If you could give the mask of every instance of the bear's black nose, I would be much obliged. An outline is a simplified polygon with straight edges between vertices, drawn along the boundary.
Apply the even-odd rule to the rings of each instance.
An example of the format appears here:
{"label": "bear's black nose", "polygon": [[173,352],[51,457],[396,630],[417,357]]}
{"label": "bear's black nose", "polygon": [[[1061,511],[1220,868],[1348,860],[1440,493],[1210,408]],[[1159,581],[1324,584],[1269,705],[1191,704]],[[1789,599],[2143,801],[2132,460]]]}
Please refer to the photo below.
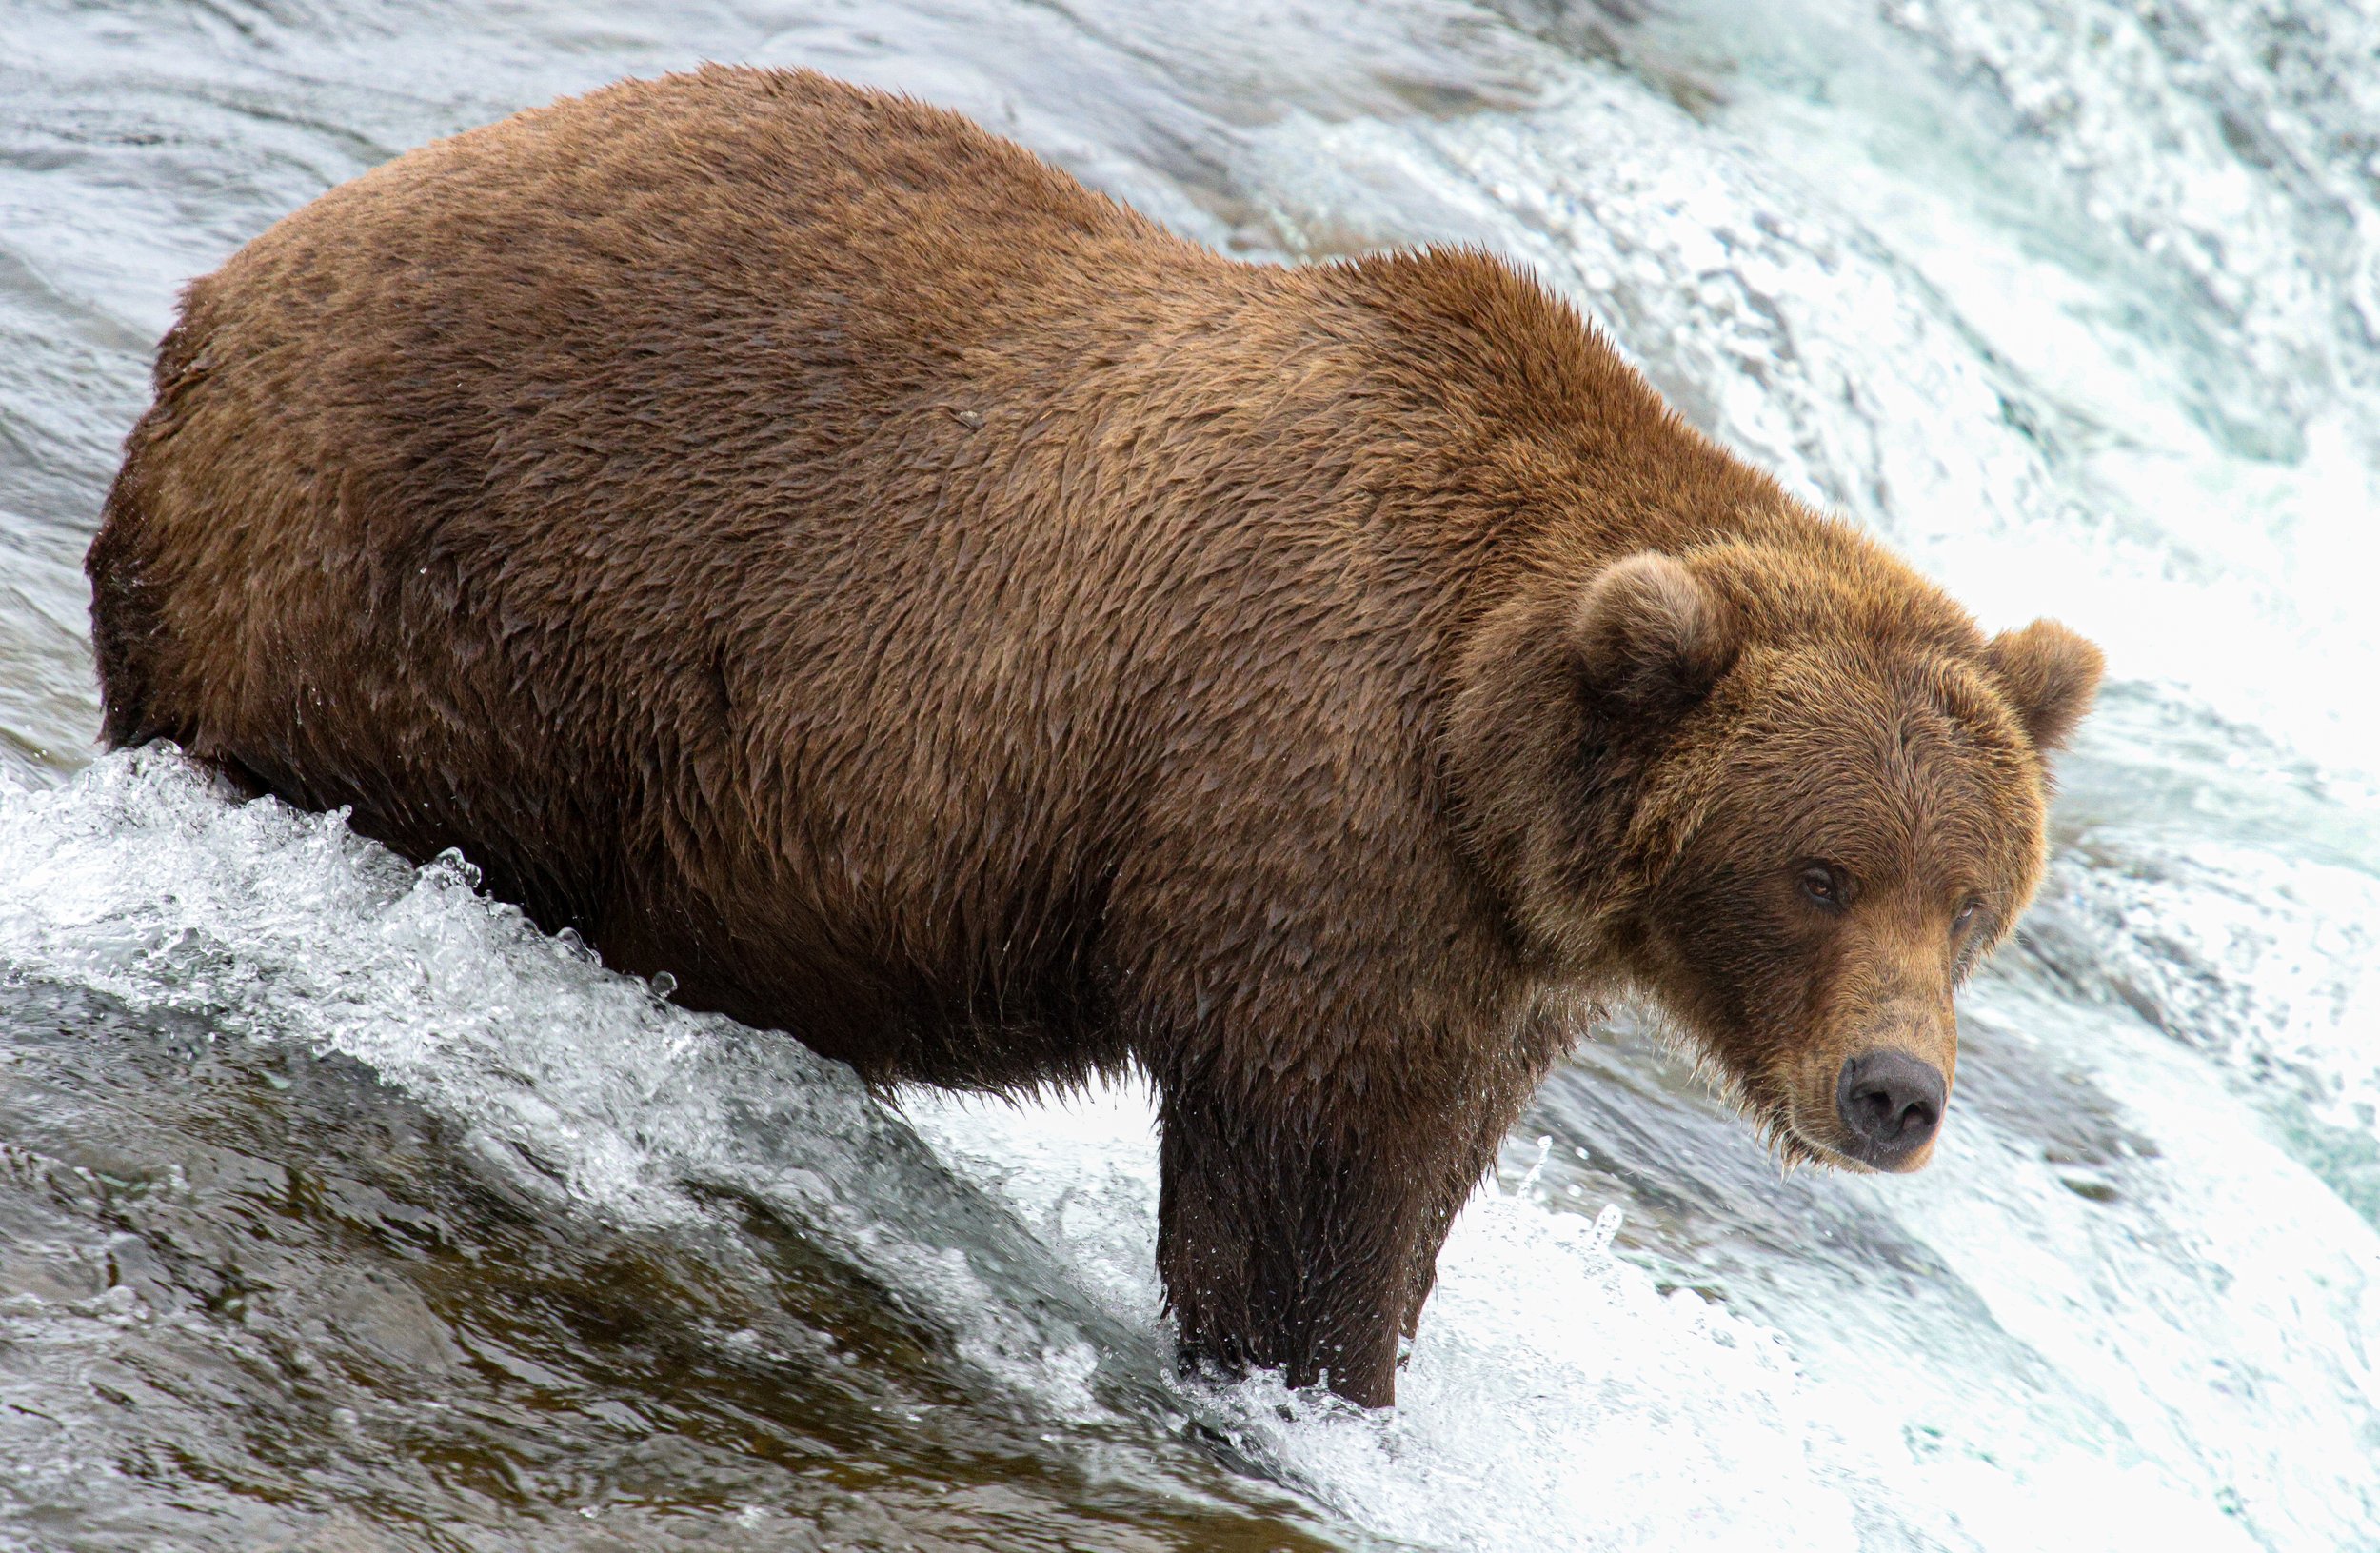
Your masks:
{"label": "bear's black nose", "polygon": [[1944,1110],[1946,1085],[1940,1069],[1906,1052],[1886,1049],[1847,1060],[1837,1085],[1838,1113],[1857,1146],[1851,1152],[1864,1163],[1885,1169],[1894,1168],[1934,1138]]}

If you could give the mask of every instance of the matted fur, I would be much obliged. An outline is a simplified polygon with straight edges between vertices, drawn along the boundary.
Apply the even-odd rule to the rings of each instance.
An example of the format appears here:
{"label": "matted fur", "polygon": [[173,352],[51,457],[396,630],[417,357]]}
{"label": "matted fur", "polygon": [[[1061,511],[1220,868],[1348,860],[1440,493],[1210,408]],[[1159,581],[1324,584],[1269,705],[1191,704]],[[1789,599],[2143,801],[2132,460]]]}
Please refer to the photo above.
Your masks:
{"label": "matted fur", "polygon": [[[547,926],[575,925],[615,967],[676,975],[680,1001],[788,1031],[869,1077],[1012,1091],[1140,1065],[1161,1096],[1163,1279],[1192,1360],[1272,1366],[1382,1404],[1449,1221],[1575,1026],[1550,1011],[1582,996],[1651,995],[1790,1154],[1839,1160],[1831,1088],[1846,1056],[1885,1041],[1950,1065],[1952,986],[2030,897],[2041,864],[2044,746],[2065,736],[2096,683],[2096,654],[2054,626],[1990,644],[1935,587],[1687,428],[1570,308],[1488,255],[1435,249],[1303,269],[1237,263],[1193,246],[951,114],[804,73],[715,69],[602,90],[422,149],[321,197],[190,288],[89,560],[109,741],[169,740],[292,804],[351,806],[354,826],[417,860],[456,846]],[[1862,879],[1848,910],[1816,914],[1792,890],[1796,860],[1823,853]],[[1947,927],[1966,900],[1989,903],[1980,926]]]}

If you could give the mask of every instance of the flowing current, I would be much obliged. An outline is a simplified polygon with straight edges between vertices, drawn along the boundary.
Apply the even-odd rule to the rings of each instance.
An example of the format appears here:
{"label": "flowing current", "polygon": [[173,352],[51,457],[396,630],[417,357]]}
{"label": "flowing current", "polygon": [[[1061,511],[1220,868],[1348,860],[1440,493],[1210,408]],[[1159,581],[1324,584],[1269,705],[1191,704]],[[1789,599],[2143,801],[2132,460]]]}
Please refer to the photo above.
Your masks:
{"label": "flowing current", "polygon": [[[2290,0],[1247,0],[418,4],[246,0],[148,6],[0,0],[0,1547],[33,1549],[1202,1548],[2380,1549],[2380,15]],[[99,757],[80,561],[177,287],[307,198],[407,148],[569,91],[710,58],[808,65],[959,108],[1185,232],[1247,258],[1304,260],[1430,240],[1478,243],[1531,267],[1590,311],[1697,425],[1882,534],[1999,628],[2052,612],[2109,649],[2103,707],[2062,767],[2053,874],[2025,930],[1966,996],[1960,1081],[1937,1164],[1910,1180],[1782,1173],[1676,1058],[1629,1025],[1595,1032],[1548,1085],[1452,1238],[1393,1416],[1363,1416],[1256,1380],[1222,1390],[1177,1381],[1152,1268],[1156,1149],[1137,1088],[1007,1107],[916,1093],[888,1108],[789,1039],[687,1013],[474,892],[466,865],[412,868],[327,818],[231,801],[167,754]]]}

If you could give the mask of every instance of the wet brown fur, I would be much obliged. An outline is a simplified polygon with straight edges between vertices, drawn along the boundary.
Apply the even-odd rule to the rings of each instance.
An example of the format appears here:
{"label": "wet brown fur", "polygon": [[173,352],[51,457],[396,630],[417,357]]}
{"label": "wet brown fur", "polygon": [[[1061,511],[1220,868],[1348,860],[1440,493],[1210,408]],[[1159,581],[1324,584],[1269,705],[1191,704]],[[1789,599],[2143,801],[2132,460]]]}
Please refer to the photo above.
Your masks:
{"label": "wet brown fur", "polygon": [[[2031,896],[2041,865],[2044,748],[2064,738],[2096,683],[2096,653],[2055,626],[1987,640],[1951,601],[1852,528],[1812,512],[1680,422],[1572,309],[1487,255],[1440,249],[1297,269],[1235,263],[1183,241],[951,114],[803,73],[712,69],[605,90],[423,149],[321,197],[191,287],[89,560],[110,743],[165,739],[300,806],[351,806],[354,826],[417,860],[456,846],[547,926],[574,925],[620,969],[675,974],[682,1001],[789,1031],[871,1078],[1014,1091],[1139,1065],[1161,1097],[1160,1266],[1188,1356],[1384,1402],[1449,1220],[1573,1030],[1566,1003],[1634,993],[1660,1003],[1789,1156],[1840,1161],[1831,1088],[1846,1056],[1886,1043],[1951,1064],[1953,985]],[[1847,910],[1817,912],[1794,888],[1804,857],[1826,856],[1861,882]],[[1947,926],[1969,896],[1989,917],[1962,935]]]}

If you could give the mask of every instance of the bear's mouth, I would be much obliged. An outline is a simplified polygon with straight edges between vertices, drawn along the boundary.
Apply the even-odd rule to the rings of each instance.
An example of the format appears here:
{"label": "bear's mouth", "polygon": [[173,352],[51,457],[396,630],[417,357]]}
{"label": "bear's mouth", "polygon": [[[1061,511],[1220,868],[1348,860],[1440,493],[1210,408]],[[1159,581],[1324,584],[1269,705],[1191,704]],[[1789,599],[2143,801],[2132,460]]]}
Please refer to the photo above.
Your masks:
{"label": "bear's mouth", "polygon": [[1805,1126],[1798,1116],[1790,1113],[1769,1131],[1767,1143],[1788,1167],[1806,1165],[1863,1174],[1880,1173],[1877,1167],[1848,1150],[1817,1129]]}
{"label": "bear's mouth", "polygon": [[1806,1166],[1867,1174],[1877,1173],[1876,1167],[1846,1150],[1831,1127],[1813,1125],[1806,1118],[1798,1089],[1780,1085],[1765,1095],[1753,1085],[1730,1081],[1719,1085],[1723,1096],[1753,1129],[1760,1143],[1787,1171]]}
{"label": "bear's mouth", "polygon": [[1930,1165],[1937,1136],[1930,1134],[1922,1143],[1904,1150],[1889,1152],[1859,1148],[1840,1137],[1840,1128],[1815,1129],[1804,1126],[1797,1116],[1789,1118],[1773,1142],[1789,1163],[1819,1165],[1851,1173],[1894,1175],[1914,1173]]}
{"label": "bear's mouth", "polygon": [[1785,1165],[1810,1165],[1862,1174],[1908,1174],[1923,1168],[1931,1162],[1945,1117],[1949,1085],[1940,1068],[1895,1045],[1856,1050],[1851,1056],[1797,1063],[1790,1072],[1764,1074],[1766,1094],[1751,1085],[1738,1092],[1737,1103]]}
{"label": "bear's mouth", "polygon": [[1678,1041],[1672,1030],[1673,1045],[1689,1051],[1699,1076],[1751,1125],[1760,1142],[1787,1170],[1806,1165],[1859,1174],[1906,1174],[1922,1168],[1931,1162],[1946,1096],[1938,1086],[1930,1095],[1931,1114],[1924,1120],[1924,1136],[1899,1147],[1864,1145],[1845,1110],[1864,1065],[1873,1062],[1879,1052],[1829,1061],[1816,1071],[1817,1063],[1797,1064],[1782,1074],[1773,1069],[1743,1071],[1705,1042]]}
{"label": "bear's mouth", "polygon": [[1809,1165],[1856,1174],[1898,1174],[1921,1167],[1931,1154],[1930,1145],[1902,1163],[1870,1157],[1844,1136],[1844,1129],[1831,1104],[1826,1107],[1823,1125],[1812,1125],[1799,1103],[1790,1103],[1762,1128],[1767,1144],[1788,1167]]}
{"label": "bear's mouth", "polygon": [[1851,1173],[1865,1174],[1887,1173],[1879,1167],[1831,1144],[1815,1139],[1795,1129],[1794,1142],[1805,1152],[1803,1162]]}

